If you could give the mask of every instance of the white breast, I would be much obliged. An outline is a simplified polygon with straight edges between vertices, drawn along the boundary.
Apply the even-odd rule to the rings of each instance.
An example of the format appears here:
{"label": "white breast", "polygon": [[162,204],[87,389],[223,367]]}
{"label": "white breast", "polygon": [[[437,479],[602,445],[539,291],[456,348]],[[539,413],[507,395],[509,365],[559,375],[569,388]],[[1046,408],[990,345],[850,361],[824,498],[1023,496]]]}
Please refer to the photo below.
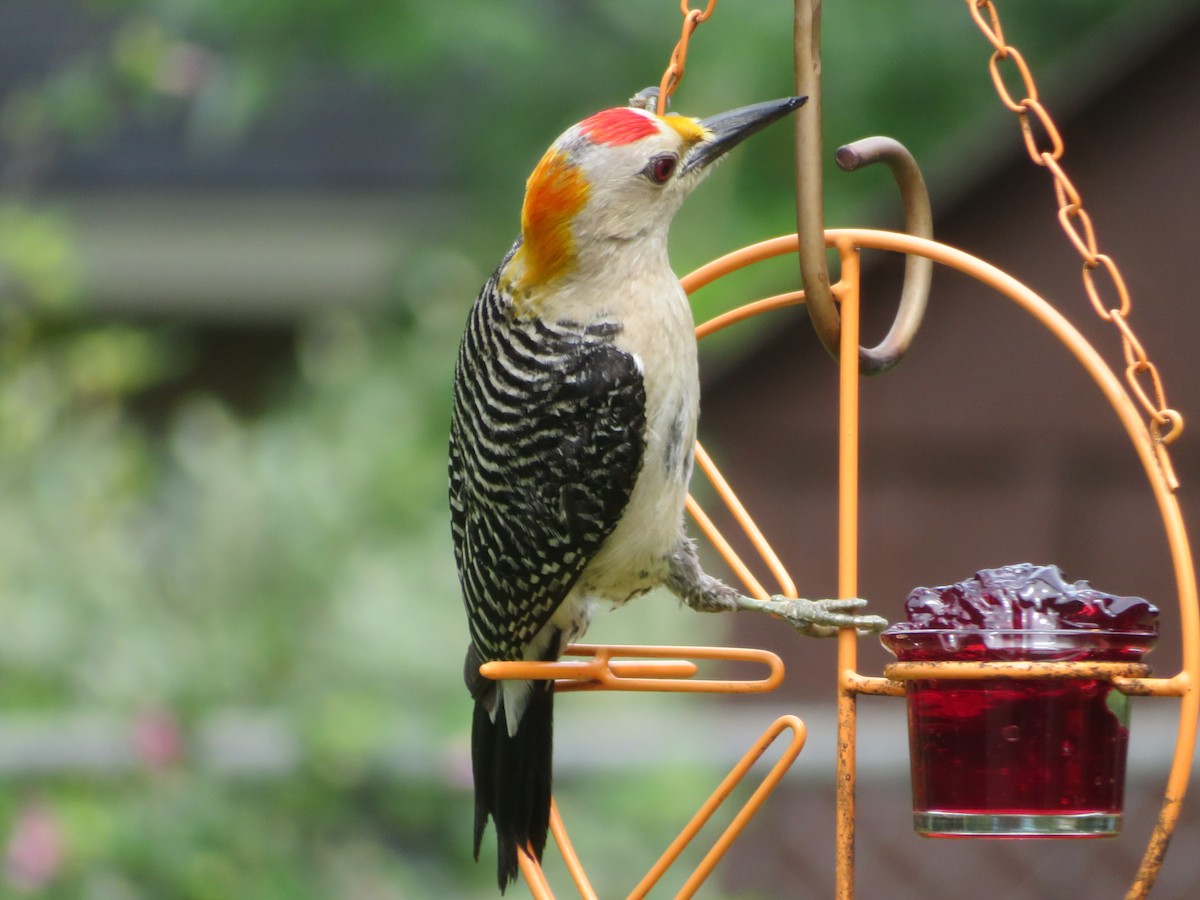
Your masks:
{"label": "white breast", "polygon": [[665,575],[665,561],[683,536],[684,506],[690,475],[699,405],[698,365],[693,320],[687,298],[673,274],[668,278],[647,279],[630,294],[644,301],[625,306],[624,329],[616,339],[617,345],[637,359],[642,370],[647,400],[647,434],[642,468],[623,517],[579,581],[582,590],[618,603],[659,584]]}
{"label": "white breast", "polygon": [[613,343],[636,358],[645,384],[647,424],[643,464],[622,519],[581,575],[578,583],[528,650],[527,658],[535,658],[554,632],[561,632],[567,642],[583,636],[596,601],[622,603],[662,583],[666,575],[668,558],[684,535],[684,507],[690,478],[699,404],[699,384],[694,322],[687,297],[667,261],[664,236],[614,249],[602,264],[575,271],[545,302],[543,313],[548,318],[587,324],[611,322],[622,326]]}

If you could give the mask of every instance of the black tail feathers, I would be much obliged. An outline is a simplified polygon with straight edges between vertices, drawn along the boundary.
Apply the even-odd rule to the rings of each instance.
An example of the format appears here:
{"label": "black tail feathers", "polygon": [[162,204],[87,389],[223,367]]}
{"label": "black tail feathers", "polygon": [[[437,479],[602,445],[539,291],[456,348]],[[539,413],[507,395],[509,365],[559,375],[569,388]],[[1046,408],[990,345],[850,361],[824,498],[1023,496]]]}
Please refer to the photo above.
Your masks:
{"label": "black tail feathers", "polygon": [[498,860],[498,882],[501,893],[518,875],[518,848],[526,847],[540,860],[546,843],[551,799],[553,683],[549,681],[533,681],[531,694],[515,734],[509,736],[501,692],[497,690],[497,713],[494,723],[481,699],[475,701],[472,732],[472,757],[475,792],[474,855],[478,861],[484,829],[490,814],[496,829]]}

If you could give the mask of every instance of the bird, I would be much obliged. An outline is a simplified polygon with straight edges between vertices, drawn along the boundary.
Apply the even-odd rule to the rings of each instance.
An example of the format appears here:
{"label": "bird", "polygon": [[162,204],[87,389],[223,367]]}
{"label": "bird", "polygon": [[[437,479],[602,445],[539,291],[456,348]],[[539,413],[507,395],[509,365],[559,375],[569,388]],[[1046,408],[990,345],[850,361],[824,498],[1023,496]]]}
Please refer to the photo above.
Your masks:
{"label": "bird", "polygon": [[450,515],[455,561],[471,634],[463,674],[474,704],[471,733],[476,861],[489,817],[496,830],[498,883],[501,893],[518,875],[520,850],[540,860],[546,841],[551,800],[553,681],[489,680],[478,671],[485,661],[553,661],[587,629],[595,608],[618,606],[660,586],[697,611],[758,610],[782,617],[803,634],[828,637],[844,626],[873,632],[887,625],[883,618],[860,613],[864,599],[751,598],[703,571],[684,519],[700,400],[696,339],[690,305],[668,259],[668,229],[683,201],[733,146],[799,108],[806,98],[790,97],[743,107],[703,119],[652,111],[646,103],[604,109],[569,127],[545,152],[526,182],[519,236],[482,288],[469,313],[456,358],[449,446]]}

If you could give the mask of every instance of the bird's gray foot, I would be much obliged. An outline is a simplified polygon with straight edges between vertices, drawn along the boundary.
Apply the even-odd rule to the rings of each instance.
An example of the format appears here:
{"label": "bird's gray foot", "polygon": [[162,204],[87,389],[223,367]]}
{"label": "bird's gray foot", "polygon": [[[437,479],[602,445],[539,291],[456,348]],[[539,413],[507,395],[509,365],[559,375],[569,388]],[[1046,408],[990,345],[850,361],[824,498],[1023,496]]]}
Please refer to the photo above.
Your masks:
{"label": "bird's gray foot", "polygon": [[723,612],[741,609],[766,612],[785,619],[801,634],[817,637],[835,636],[839,629],[851,627],[864,634],[878,632],[889,624],[882,617],[854,613],[866,606],[867,601],[859,598],[817,600],[797,599],[776,595],[767,600],[759,600],[745,595],[701,570],[694,543],[684,538],[670,558],[666,587],[690,607],[700,612]]}
{"label": "bird's gray foot", "polygon": [[784,619],[801,634],[813,637],[835,637],[839,629],[851,627],[864,634],[875,633],[887,627],[887,621],[880,616],[854,613],[866,606],[867,601],[859,598],[812,600],[802,598],[795,599],[777,595],[766,601],[743,597],[739,606],[744,609],[768,612]]}

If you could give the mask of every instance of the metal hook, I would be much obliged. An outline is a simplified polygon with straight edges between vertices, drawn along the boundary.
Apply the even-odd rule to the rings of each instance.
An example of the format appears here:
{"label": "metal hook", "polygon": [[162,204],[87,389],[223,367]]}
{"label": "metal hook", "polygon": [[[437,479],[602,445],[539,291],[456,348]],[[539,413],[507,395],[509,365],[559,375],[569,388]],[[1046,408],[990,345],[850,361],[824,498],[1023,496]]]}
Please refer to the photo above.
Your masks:
{"label": "metal hook", "polygon": [[[806,106],[795,116],[796,142],[798,255],[807,311],[820,340],[831,355],[838,356],[840,320],[830,283],[824,236],[821,121],[820,0],[795,0],[794,39],[796,94],[809,97]],[[890,138],[875,137],[860,140],[837,150],[836,160],[843,170],[852,171],[880,160],[887,163],[899,187],[905,211],[905,228],[911,235],[928,238],[932,236],[932,219],[927,191],[917,164],[905,147]],[[906,352],[923,316],[931,280],[932,262],[910,255],[907,259],[901,300],[898,314],[886,338],[875,348],[860,348],[860,371],[864,374],[878,374],[892,368]]]}
{"label": "metal hook", "polygon": [[[844,171],[851,172],[880,161],[887,163],[900,191],[905,217],[905,232],[916,237],[932,239],[932,217],[930,201],[922,174],[911,153],[901,144],[892,138],[876,136],[862,139],[839,148],[835,155],[836,162]],[[860,348],[860,371],[866,375],[881,374],[896,365],[907,351],[921,323],[927,303],[932,278],[933,262],[928,258],[910,254],[906,258],[903,286],[897,314],[885,338],[874,348]]]}

